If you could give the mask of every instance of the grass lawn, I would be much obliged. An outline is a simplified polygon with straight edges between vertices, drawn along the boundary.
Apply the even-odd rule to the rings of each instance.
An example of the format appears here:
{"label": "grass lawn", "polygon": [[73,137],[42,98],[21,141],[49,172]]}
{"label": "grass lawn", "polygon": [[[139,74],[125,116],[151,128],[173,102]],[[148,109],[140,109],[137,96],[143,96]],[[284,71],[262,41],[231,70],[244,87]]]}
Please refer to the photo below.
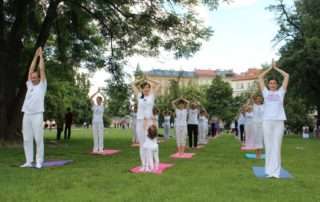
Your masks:
{"label": "grass lawn", "polygon": [[[310,201],[315,202],[320,201],[320,140],[303,140],[297,137],[285,137],[283,148],[283,167],[293,175],[294,179],[287,180],[257,179],[252,172],[252,165],[264,165],[263,160],[249,160],[244,158],[244,153],[239,151],[240,146],[238,141],[230,135],[224,135],[212,141],[204,148],[196,151],[196,156],[190,160],[173,160],[169,157],[175,150],[175,139],[160,144],[160,161],[165,162],[171,162],[176,165],[161,175],[147,174],[129,174],[128,169],[139,164],[138,149],[129,147],[131,140],[130,131],[119,129],[107,129],[105,136],[105,145],[109,148],[121,149],[121,153],[111,157],[93,156],[88,154],[92,146],[91,129],[74,129],[71,142],[56,145],[50,144],[45,145],[46,159],[73,159],[74,163],[61,167],[38,169],[24,169],[17,167],[24,162],[23,148],[0,148],[0,202],[26,201],[30,202],[39,201],[89,201],[150,202],[157,201],[161,202],[172,201],[190,202],[225,201],[247,202],[254,201],[295,201],[300,202]],[[46,131],[46,141],[54,140],[54,133]]]}

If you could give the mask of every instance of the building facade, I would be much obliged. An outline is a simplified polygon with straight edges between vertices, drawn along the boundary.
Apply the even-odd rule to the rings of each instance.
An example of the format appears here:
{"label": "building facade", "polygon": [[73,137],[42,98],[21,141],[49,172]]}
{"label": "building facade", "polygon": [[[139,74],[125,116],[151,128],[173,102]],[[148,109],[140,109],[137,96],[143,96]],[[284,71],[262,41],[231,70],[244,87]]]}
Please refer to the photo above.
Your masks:
{"label": "building facade", "polygon": [[229,83],[233,90],[233,96],[237,96],[241,94],[255,89],[259,73],[262,71],[256,68],[251,68],[246,71],[240,74],[236,74],[231,70],[224,70],[200,69],[196,69],[193,71],[186,71],[166,70],[156,69],[149,71],[143,73],[150,78],[159,82],[161,86],[160,89],[160,95],[164,95],[164,94],[168,93],[171,82],[173,80],[179,81],[180,86],[195,85],[200,85],[198,86],[206,85],[210,85],[212,80],[217,76],[221,76],[224,81]]}

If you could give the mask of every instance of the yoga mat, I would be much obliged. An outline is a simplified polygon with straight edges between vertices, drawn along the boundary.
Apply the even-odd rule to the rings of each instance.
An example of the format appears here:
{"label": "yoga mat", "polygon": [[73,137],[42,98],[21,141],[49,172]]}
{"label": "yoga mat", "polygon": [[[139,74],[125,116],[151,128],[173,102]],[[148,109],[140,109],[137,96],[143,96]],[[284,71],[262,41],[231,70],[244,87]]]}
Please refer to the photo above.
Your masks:
{"label": "yoga mat", "polygon": [[[246,158],[251,159],[257,159],[256,156],[256,154],[250,153],[246,153],[245,156]],[[265,155],[263,154],[261,154],[260,159],[265,159]]]}
{"label": "yoga mat", "polygon": [[197,148],[198,149],[204,148],[206,146],[202,145],[198,145]]}
{"label": "yoga mat", "polygon": [[[46,167],[58,167],[63,166],[67,164],[69,164],[73,162],[73,160],[47,160],[49,161],[45,161],[42,166],[45,168]],[[34,168],[36,164],[34,162],[33,164],[32,164]]]}
{"label": "yoga mat", "polygon": [[159,169],[157,170],[151,171],[153,172],[148,172],[140,171],[140,168],[142,167],[139,166],[131,168],[129,171],[136,174],[139,173],[146,173],[161,174],[168,169],[174,166],[174,164],[162,163],[159,164]]}
{"label": "yoga mat", "polygon": [[109,149],[105,149],[105,150],[102,151],[104,152],[91,152],[91,154],[96,155],[109,156],[114,155],[120,152],[120,150]]}
{"label": "yoga mat", "polygon": [[[253,166],[252,168],[254,173],[257,178],[263,178],[267,179],[265,172],[265,168],[263,167],[259,167]],[[294,177],[286,170],[282,168],[280,172],[280,178],[283,179],[289,179]]]}
{"label": "yoga mat", "polygon": [[191,159],[195,153],[187,153],[179,154],[181,153],[177,153],[173,154],[170,156],[171,158],[180,159]]}
{"label": "yoga mat", "polygon": [[249,151],[256,150],[256,148],[249,147],[243,146],[241,147],[241,151]]}
{"label": "yoga mat", "polygon": [[131,147],[139,147],[139,144],[132,144]]}

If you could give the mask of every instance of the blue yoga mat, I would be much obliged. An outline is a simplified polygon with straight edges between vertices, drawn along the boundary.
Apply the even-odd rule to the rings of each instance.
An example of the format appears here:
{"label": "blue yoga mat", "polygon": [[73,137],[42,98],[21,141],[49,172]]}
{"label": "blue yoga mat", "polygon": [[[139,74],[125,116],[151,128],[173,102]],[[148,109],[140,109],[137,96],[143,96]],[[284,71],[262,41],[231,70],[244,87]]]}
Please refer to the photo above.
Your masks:
{"label": "blue yoga mat", "polygon": [[[246,153],[245,156],[246,158],[251,159],[257,159],[256,156],[256,154],[252,153]],[[260,157],[260,159],[265,159],[265,155],[263,153]]]}
{"label": "blue yoga mat", "polygon": [[[49,160],[51,161],[46,161],[43,163],[43,167],[56,167],[63,166],[67,164],[69,164],[73,162],[72,160]],[[35,164],[32,165],[35,166]]]}
{"label": "blue yoga mat", "polygon": [[[266,178],[265,169],[264,167],[259,167],[253,166],[252,168],[254,173],[257,178]],[[286,170],[282,168],[280,172],[280,178],[285,179],[289,179],[294,177]]]}

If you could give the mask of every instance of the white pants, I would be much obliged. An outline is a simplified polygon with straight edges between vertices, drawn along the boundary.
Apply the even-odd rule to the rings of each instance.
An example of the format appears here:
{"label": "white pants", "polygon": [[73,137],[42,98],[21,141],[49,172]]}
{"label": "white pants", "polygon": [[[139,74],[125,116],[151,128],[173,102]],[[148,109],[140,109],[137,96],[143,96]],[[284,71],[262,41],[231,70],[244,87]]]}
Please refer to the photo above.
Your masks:
{"label": "white pants", "polygon": [[258,149],[262,149],[263,147],[263,129],[262,122],[254,122],[254,128],[253,126],[254,132],[253,130],[254,138],[254,148]]}
{"label": "white pants", "polygon": [[270,176],[278,177],[280,176],[281,164],[281,147],[284,130],[284,123],[283,121],[271,120],[266,120],[268,121],[263,121],[263,128],[266,158],[265,161],[265,168],[266,174]]}
{"label": "white pants", "polygon": [[205,124],[201,123],[200,125],[199,123],[199,139],[198,143],[201,144],[206,144],[208,143],[207,138],[208,130],[208,126]]}
{"label": "white pants", "polygon": [[36,145],[36,163],[38,164],[42,164],[44,160],[44,139],[43,118],[43,113],[39,113],[35,114],[24,114],[23,117],[23,123],[22,127],[24,146],[25,157],[26,159],[26,163],[31,164],[33,161],[34,156],[33,149],[34,144],[33,139],[35,139]]}
{"label": "white pants", "polygon": [[170,123],[164,123],[164,137],[166,140],[169,139],[170,129]]}
{"label": "white pants", "polygon": [[177,147],[186,146],[186,142],[187,130],[187,125],[183,126],[177,126],[175,127],[176,135],[176,139]]}
{"label": "white pants", "polygon": [[250,148],[254,148],[255,144],[254,129],[254,123],[252,122],[250,122],[245,124],[245,146]]}
{"label": "white pants", "polygon": [[158,146],[154,148],[146,147],[142,147],[142,159],[141,157],[142,163],[142,169],[145,171],[151,171],[155,170],[159,168],[159,150]]}
{"label": "white pants", "polygon": [[95,122],[97,123],[92,123],[93,137],[93,152],[102,152],[104,148],[104,126],[103,122],[99,123],[100,122]]}
{"label": "white pants", "polygon": [[138,142],[138,139],[136,127],[136,122],[135,120],[132,124],[132,130],[133,134],[132,141],[134,142]]}
{"label": "white pants", "polygon": [[147,135],[148,128],[153,124],[153,123],[152,119],[148,119],[146,122],[142,119],[137,119],[136,128],[136,132],[138,137],[139,145],[140,145],[139,149],[141,164],[143,159],[142,153],[143,155],[142,147],[146,139]]}

